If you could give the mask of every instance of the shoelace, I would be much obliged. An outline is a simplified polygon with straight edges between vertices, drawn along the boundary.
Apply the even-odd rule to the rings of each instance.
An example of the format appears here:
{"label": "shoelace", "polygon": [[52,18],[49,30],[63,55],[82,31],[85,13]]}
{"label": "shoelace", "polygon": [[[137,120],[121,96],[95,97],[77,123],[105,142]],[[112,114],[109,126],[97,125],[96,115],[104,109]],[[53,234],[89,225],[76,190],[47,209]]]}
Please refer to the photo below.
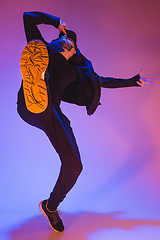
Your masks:
{"label": "shoelace", "polygon": [[56,209],[55,211],[50,211],[48,208],[48,199],[46,203],[46,208],[49,213],[50,218],[52,218],[52,220],[55,224],[56,223],[59,221],[61,221],[60,217],[59,216],[60,211]]}
{"label": "shoelace", "polygon": [[51,217],[53,222],[56,223],[60,220],[59,213],[61,211],[57,210],[55,212],[51,213],[50,212],[50,217]]}

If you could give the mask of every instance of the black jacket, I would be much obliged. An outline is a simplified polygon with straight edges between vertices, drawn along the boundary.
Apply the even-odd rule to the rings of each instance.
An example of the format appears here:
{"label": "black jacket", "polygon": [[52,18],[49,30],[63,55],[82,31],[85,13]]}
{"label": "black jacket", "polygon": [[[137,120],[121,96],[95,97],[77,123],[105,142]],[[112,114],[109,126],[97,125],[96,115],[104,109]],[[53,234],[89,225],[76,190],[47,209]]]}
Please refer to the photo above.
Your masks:
{"label": "black jacket", "polygon": [[[114,88],[133,86],[139,86],[136,81],[140,78],[138,74],[134,77],[129,79],[104,78],[95,73],[91,62],[86,58],[82,55],[79,49],[77,49],[77,53],[73,57],[69,59],[69,66],[70,70],[69,71],[73,72],[74,80],[72,81],[71,77],[67,77],[68,72],[63,74],[64,81],[62,81],[61,86],[62,90],[60,96],[61,100],[83,106],[86,106],[87,111],[88,115],[92,115],[95,111],[97,107],[100,103],[99,103],[101,92],[101,83],[105,79],[105,87]],[[52,89],[51,91],[53,102],[56,97],[59,93],[54,91],[56,88],[55,84],[54,71],[52,73],[52,62],[54,62],[54,58],[55,54],[64,51],[59,42],[57,38],[49,43],[45,41],[40,32],[37,25],[42,24],[47,24],[52,25],[58,29],[60,22],[60,18],[45,13],[39,12],[25,12],[23,15],[24,25],[27,41],[28,42],[34,39],[40,39],[45,43],[48,50],[50,59],[49,63],[50,81],[51,89],[52,87],[55,94],[52,94]]]}

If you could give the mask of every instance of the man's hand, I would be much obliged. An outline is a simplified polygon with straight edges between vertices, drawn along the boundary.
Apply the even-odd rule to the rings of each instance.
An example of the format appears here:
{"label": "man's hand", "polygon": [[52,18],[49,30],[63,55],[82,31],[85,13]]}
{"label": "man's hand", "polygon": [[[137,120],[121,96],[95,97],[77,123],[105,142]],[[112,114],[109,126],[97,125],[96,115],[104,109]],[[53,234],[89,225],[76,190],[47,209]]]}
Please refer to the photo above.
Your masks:
{"label": "man's hand", "polygon": [[62,22],[60,19],[60,23],[58,29],[59,31],[64,33],[66,36],[67,34],[65,30],[67,30],[67,27],[65,22]]}
{"label": "man's hand", "polygon": [[143,70],[141,69],[139,73],[140,78],[138,82],[137,80],[137,85],[138,83],[141,87],[142,86],[146,83],[153,83],[154,78],[147,78],[142,76]]}

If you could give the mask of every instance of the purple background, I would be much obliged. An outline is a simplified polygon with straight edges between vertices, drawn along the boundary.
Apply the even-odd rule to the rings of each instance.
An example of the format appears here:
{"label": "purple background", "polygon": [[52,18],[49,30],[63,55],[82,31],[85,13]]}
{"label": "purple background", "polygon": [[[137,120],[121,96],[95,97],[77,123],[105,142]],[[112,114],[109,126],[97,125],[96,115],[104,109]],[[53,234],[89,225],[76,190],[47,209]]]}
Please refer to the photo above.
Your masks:
{"label": "purple background", "polygon": [[[37,129],[26,124],[18,115],[16,111],[17,92],[21,83],[21,74],[19,64],[21,54],[26,42],[23,26],[22,16],[24,11],[43,11],[59,17],[66,22],[68,29],[75,30],[78,36],[78,46],[83,54],[92,61],[95,70],[99,75],[126,78],[134,76],[143,68],[144,76],[156,78],[155,84],[147,84],[142,88],[102,89],[101,105],[92,117],[87,116],[85,108],[62,102],[62,110],[70,120],[80,149],[84,169],[77,183],[60,206],[61,211],[68,212],[86,211],[100,213],[116,211],[123,211],[122,218],[151,219],[159,219],[160,213],[160,126],[160,85],[159,81],[160,77],[160,2],[155,0],[117,0],[107,1],[103,0],[95,1],[50,0],[42,1],[13,1],[5,0],[1,5],[0,25],[1,29],[1,56],[0,60],[1,72],[1,92],[0,96],[1,112],[1,153],[0,186],[1,195],[0,202],[0,210],[4,217],[1,223],[1,229],[5,229],[9,226],[13,226],[29,218],[39,214],[38,203],[48,197],[58,176],[60,164],[58,157],[44,133]],[[51,26],[41,25],[40,29],[45,39],[49,41],[57,37],[59,31]],[[91,236],[86,239],[103,239],[99,232],[98,238]],[[131,239],[127,235],[126,239]],[[10,218],[12,213],[14,217]]]}

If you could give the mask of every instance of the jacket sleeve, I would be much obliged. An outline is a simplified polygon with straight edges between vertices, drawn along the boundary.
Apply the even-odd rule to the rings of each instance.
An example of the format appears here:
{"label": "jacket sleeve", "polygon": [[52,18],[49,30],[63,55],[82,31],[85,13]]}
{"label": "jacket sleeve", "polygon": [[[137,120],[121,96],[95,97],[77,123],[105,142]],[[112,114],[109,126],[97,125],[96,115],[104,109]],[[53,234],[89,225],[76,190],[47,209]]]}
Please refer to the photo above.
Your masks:
{"label": "jacket sleeve", "polygon": [[[98,77],[99,78],[101,82],[101,86],[105,88],[116,88],[129,87],[133,87],[133,86],[137,87],[141,87],[137,82],[140,78],[139,74],[131,78],[125,79],[109,77],[106,77],[100,76],[95,72],[91,61],[85,58],[85,61],[82,67],[83,68],[84,68],[87,73],[91,75],[90,76]],[[82,56],[84,57],[83,54]]]}
{"label": "jacket sleeve", "polygon": [[137,75],[131,78],[127,79],[114,78],[110,77],[101,77],[101,81],[102,87],[107,88],[117,88],[128,87],[137,86],[135,87],[140,87],[140,85],[136,82],[139,81],[140,77],[138,73]]}
{"label": "jacket sleeve", "polygon": [[78,65],[82,68],[80,69],[86,74],[84,75],[95,79],[96,78],[100,79],[101,83],[101,86],[105,88],[115,88],[130,87],[135,86],[140,87],[140,86],[137,82],[140,78],[139,74],[131,78],[127,79],[116,78],[110,77],[106,77],[100,76],[95,72],[91,61],[89,60],[83,55],[82,54],[79,49],[77,49],[77,53],[70,59],[70,63],[73,64]]}
{"label": "jacket sleeve", "polygon": [[23,17],[24,26],[26,38],[27,38],[27,42],[32,41],[30,40],[37,39],[41,40],[46,44],[48,44],[44,39],[41,34],[37,26],[37,25],[41,24],[45,24],[52,25],[57,28],[59,28],[58,27],[60,23],[60,18],[58,17],[52,16],[52,15],[41,12],[24,12]]}

